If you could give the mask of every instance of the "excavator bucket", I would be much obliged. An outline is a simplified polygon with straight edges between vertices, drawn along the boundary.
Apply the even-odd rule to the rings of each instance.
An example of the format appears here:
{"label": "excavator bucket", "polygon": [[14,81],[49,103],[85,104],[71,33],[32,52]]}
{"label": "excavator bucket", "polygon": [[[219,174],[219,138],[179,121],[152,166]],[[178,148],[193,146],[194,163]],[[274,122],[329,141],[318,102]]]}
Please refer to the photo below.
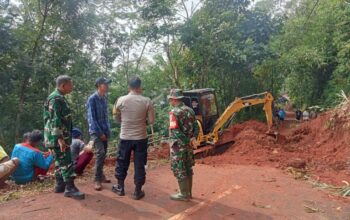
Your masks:
{"label": "excavator bucket", "polygon": [[224,143],[212,145],[207,145],[195,150],[194,149],[194,154],[196,159],[205,157],[209,156],[218,155],[223,153],[234,143],[233,139],[232,141]]}
{"label": "excavator bucket", "polygon": [[277,139],[279,134],[277,131],[269,130],[265,133],[265,134],[269,136],[271,136]]}
{"label": "excavator bucket", "polygon": [[207,142],[206,144],[194,150],[195,159],[196,158],[201,158],[209,156],[218,155],[224,153],[230,146],[234,144],[234,139],[229,137],[231,136],[229,135],[230,131],[229,129],[223,131],[223,134],[226,134],[224,135],[220,135],[221,137],[218,142],[214,144],[214,143]]}

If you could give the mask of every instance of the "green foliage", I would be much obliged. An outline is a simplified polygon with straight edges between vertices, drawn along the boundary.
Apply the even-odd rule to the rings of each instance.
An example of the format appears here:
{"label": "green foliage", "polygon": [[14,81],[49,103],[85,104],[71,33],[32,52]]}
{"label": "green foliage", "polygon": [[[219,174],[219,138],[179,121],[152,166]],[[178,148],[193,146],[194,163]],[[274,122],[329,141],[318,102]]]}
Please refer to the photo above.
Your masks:
{"label": "green foliage", "polygon": [[[315,1],[311,0],[262,0],[254,4],[248,0],[214,0],[194,1],[188,0],[144,1],[64,0],[60,1],[44,0],[18,1],[18,5],[10,2],[6,8],[0,8],[0,93],[0,143],[9,149],[20,140],[23,132],[36,128],[43,129],[42,107],[46,97],[54,88],[54,78],[61,74],[68,74],[74,78],[75,90],[69,97],[74,113],[74,124],[82,128],[87,139],[87,129],[85,104],[88,96],[94,91],[94,79],[99,76],[107,76],[113,79],[109,95],[110,109],[117,98],[127,93],[127,80],[133,75],[141,75],[145,95],[153,99],[157,111],[157,120],[154,127],[156,133],[166,134],[169,108],[166,98],[169,89],[175,87],[186,89],[211,87],[216,89],[219,104],[221,111],[232,102],[236,96],[243,96],[269,90],[277,97],[282,93],[288,93],[296,107],[312,105],[332,106],[337,103],[337,94],[342,90],[350,94],[350,5],[344,0]],[[237,116],[238,120],[245,120],[249,118],[262,118],[261,109],[247,109]],[[114,139],[118,136],[120,127],[111,120]]]}
{"label": "green foliage", "polygon": [[276,26],[271,18],[267,14],[255,9],[248,10],[248,5],[249,1],[224,1],[207,1],[201,9],[193,17],[190,21],[186,22],[182,30],[181,40],[190,50],[185,54],[188,57],[185,72],[186,76],[190,76],[194,83],[193,87],[199,88],[206,87],[212,87],[217,89],[221,109],[225,108],[235,97],[260,92],[259,83],[254,76],[253,71],[254,67],[265,59],[269,54],[266,46],[271,36],[276,30]]}
{"label": "green foliage", "polygon": [[[336,104],[335,99],[336,94],[342,89],[349,93],[346,77],[348,72],[345,67],[349,61],[347,54],[346,45],[349,40],[348,30],[346,31],[348,19],[349,7],[347,3],[339,0],[321,1],[304,0],[294,4],[289,5],[289,14],[284,20],[283,27],[280,33],[273,38],[269,45],[270,49],[273,53],[272,57],[269,61],[265,61],[256,68],[255,72],[259,79],[265,84],[270,84],[279,91],[287,92],[292,99],[293,103],[298,107],[307,106],[318,104],[325,106],[332,106]],[[271,76],[275,80],[270,80]]]}

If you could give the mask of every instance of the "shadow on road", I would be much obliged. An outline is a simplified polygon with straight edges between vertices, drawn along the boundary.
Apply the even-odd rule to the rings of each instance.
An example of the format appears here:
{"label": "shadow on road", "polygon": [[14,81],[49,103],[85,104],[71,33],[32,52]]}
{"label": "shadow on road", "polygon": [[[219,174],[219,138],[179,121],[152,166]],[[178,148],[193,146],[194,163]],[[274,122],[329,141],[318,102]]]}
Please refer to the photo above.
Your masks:
{"label": "shadow on road", "polygon": [[131,205],[125,202],[126,198],[114,197],[109,197],[102,194],[96,194],[94,195],[88,195],[87,199],[83,203],[82,201],[82,205],[86,209],[92,210],[96,213],[98,213],[101,217],[105,216],[109,216],[113,218],[126,219],[137,219],[142,216],[142,218],[151,219],[159,219],[163,217],[142,206],[139,206],[136,204]]}

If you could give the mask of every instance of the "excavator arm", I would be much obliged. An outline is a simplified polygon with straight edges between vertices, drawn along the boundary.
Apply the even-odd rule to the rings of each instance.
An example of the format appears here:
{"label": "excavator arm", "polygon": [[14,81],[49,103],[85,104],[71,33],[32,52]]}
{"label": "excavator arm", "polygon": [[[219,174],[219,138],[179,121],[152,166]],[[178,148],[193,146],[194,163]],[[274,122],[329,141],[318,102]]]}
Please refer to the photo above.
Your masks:
{"label": "excavator arm", "polygon": [[219,139],[219,131],[232,116],[234,114],[238,112],[242,109],[251,106],[262,104],[264,105],[264,109],[269,131],[272,127],[273,122],[272,107],[273,97],[271,93],[265,92],[266,93],[257,94],[240,98],[236,98],[226,109],[216,122],[211,133],[204,135],[201,131],[198,137],[197,142],[201,143],[205,142],[213,144],[217,143]]}

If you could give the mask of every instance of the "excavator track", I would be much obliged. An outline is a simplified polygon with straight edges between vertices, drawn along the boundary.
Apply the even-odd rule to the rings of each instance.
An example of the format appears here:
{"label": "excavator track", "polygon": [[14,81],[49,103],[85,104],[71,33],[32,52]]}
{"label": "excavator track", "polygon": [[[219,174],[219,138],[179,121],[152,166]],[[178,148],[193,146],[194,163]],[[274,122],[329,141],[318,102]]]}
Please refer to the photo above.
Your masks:
{"label": "excavator track", "polygon": [[219,155],[225,152],[234,142],[235,141],[231,140],[229,141],[224,143],[220,143],[213,145],[206,145],[194,150],[194,154],[196,159],[203,158],[209,156]]}

